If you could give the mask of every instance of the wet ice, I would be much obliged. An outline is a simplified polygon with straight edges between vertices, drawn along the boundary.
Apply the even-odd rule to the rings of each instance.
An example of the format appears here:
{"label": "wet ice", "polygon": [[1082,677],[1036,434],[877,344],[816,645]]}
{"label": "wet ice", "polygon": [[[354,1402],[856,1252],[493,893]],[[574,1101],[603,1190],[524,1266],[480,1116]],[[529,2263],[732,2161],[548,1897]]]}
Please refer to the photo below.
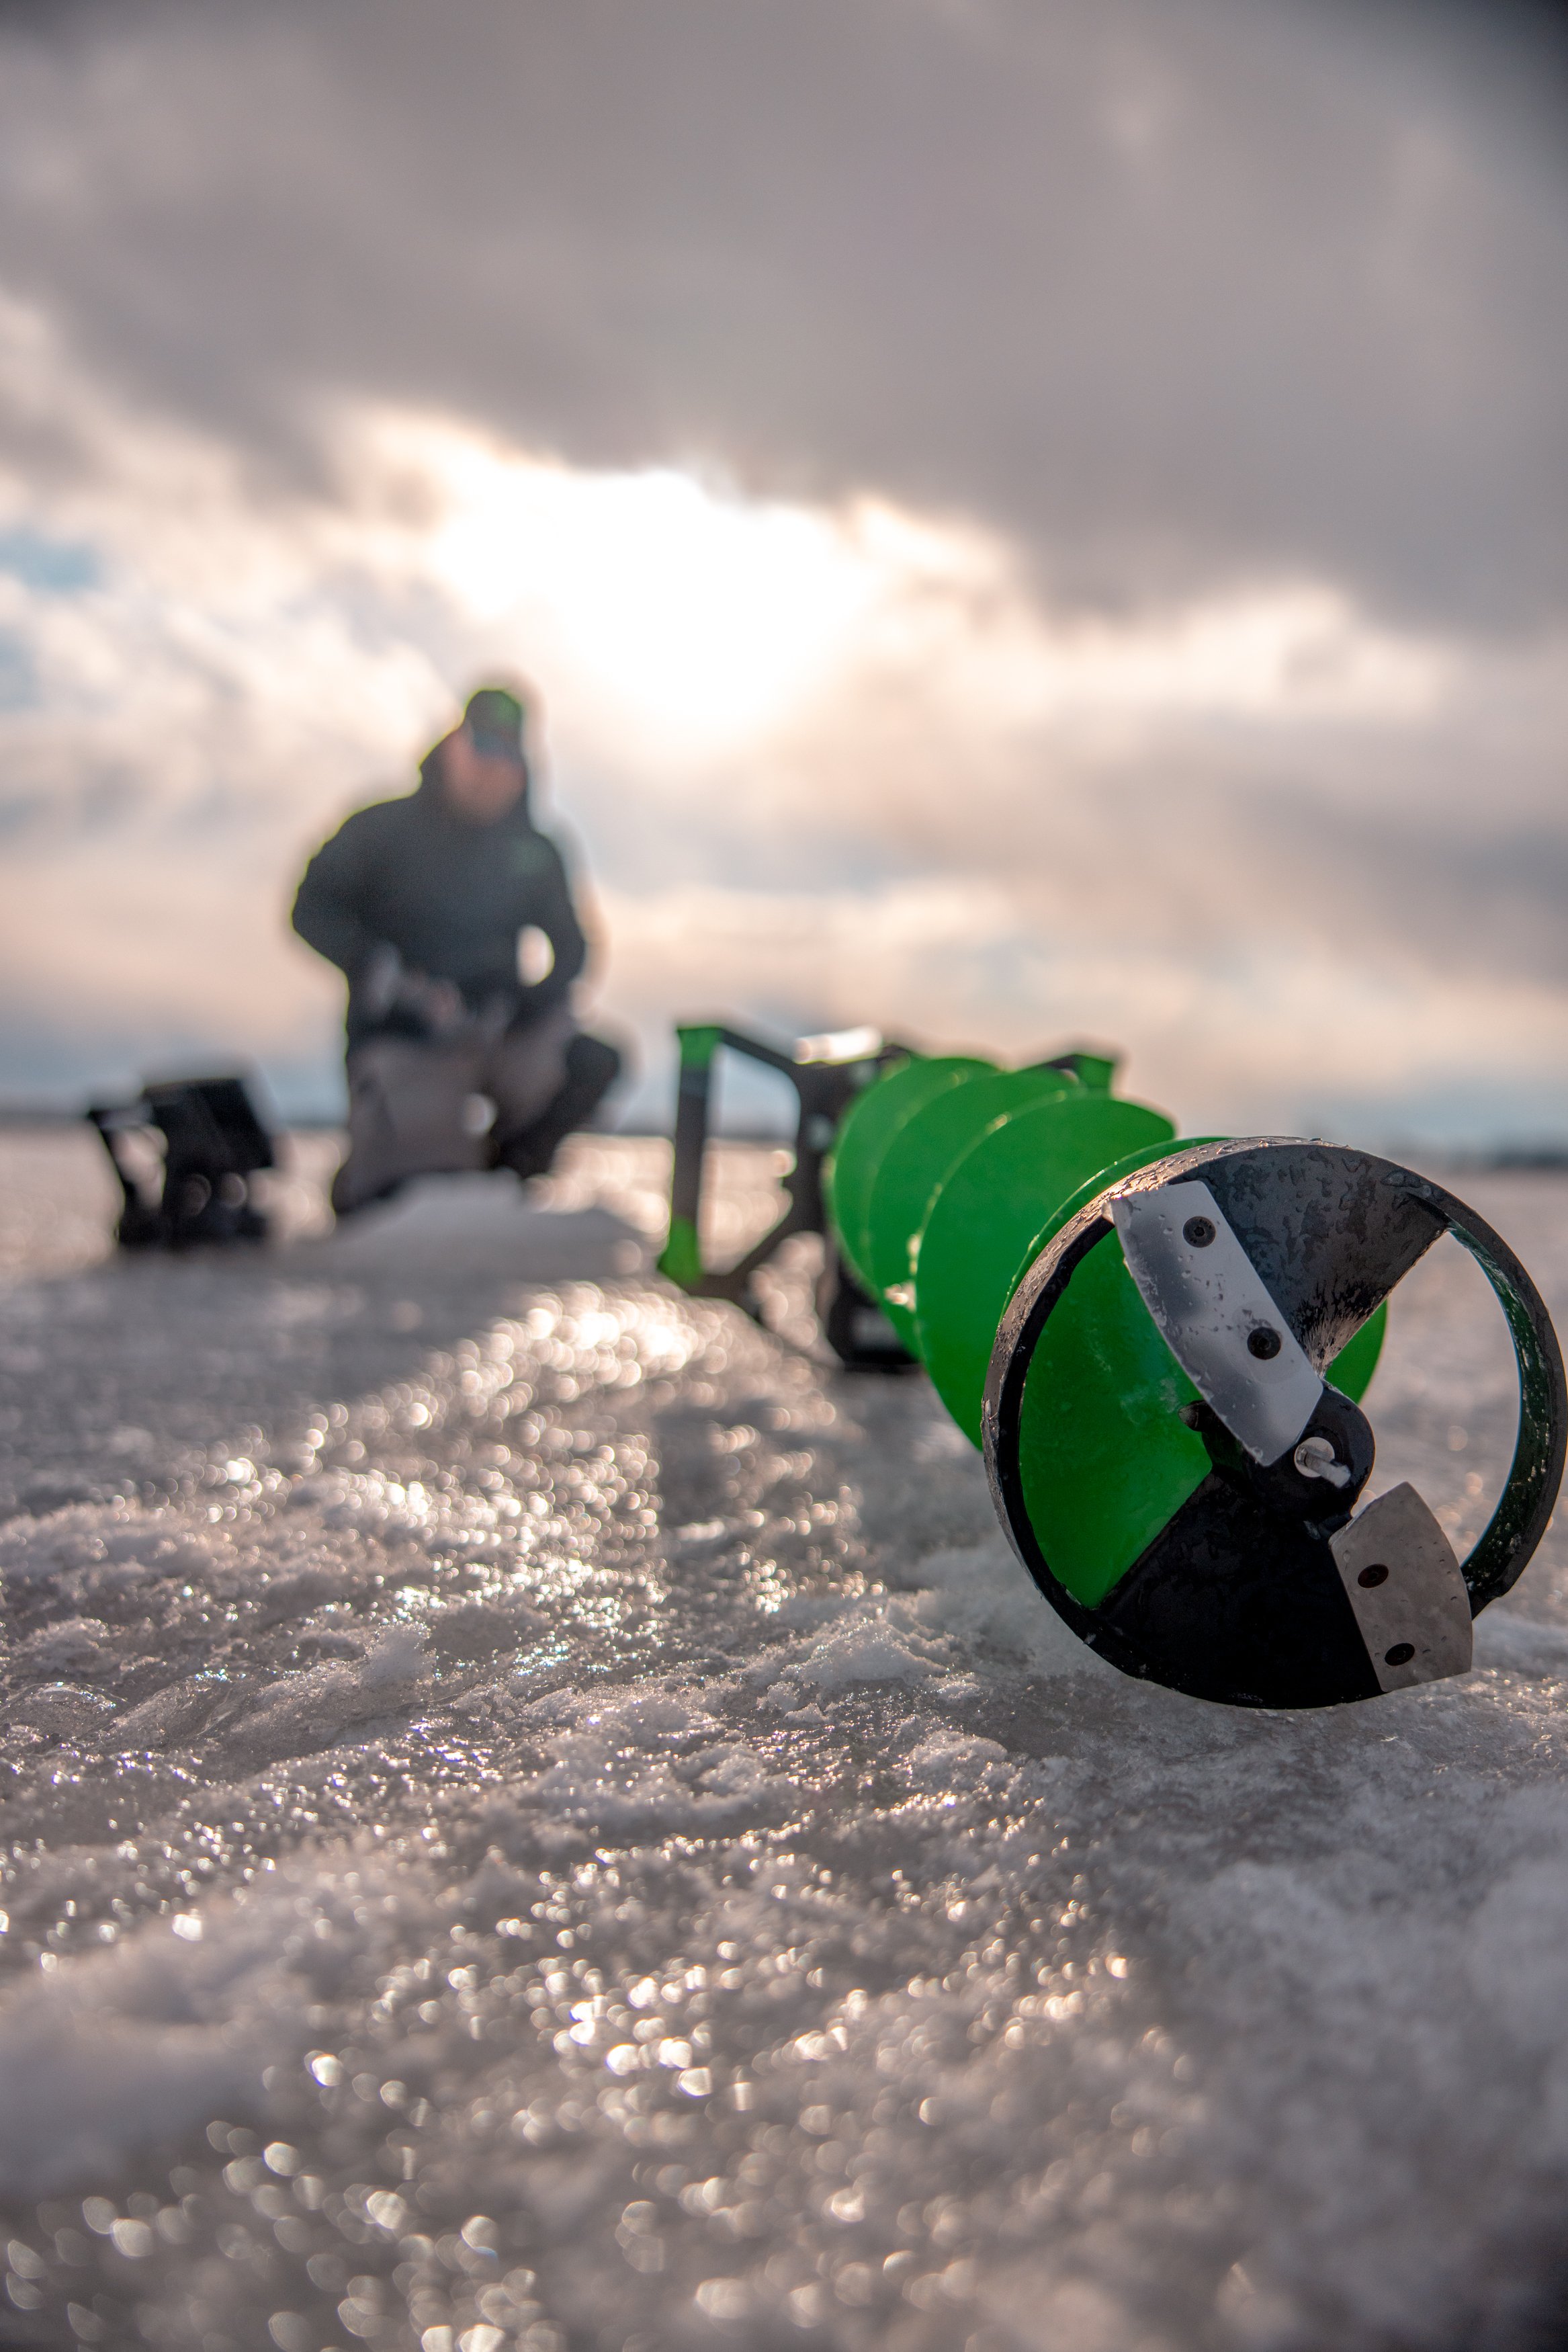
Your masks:
{"label": "wet ice", "polygon": [[[1123,1681],[1065,1635],[997,1537],[978,1466],[920,1381],[850,1381],[811,1356],[800,1265],[776,1295],[782,1340],[651,1279],[640,1239],[657,1218],[656,1147],[583,1146],[545,1205],[525,1212],[499,1187],[444,1185],[337,1240],[322,1237],[309,1165],[290,1181],[287,1245],[255,1262],[99,1264],[97,1171],[70,1139],[8,1139],[0,1316],[7,1841],[0,1988],[0,2183],[9,2249],[0,2342],[487,2352],[733,2345],[1122,2352],[1124,2347],[1522,2346],[1551,2339],[1568,2144],[1568,1801],[1560,1783],[1568,1625],[1560,1532],[1513,1599],[1481,1620],[1474,1675],[1321,1717],[1235,1715]],[[1508,1356],[1462,1257],[1437,1252],[1410,1284],[1371,1401],[1384,1484],[1412,1475],[1461,1542],[1479,1529],[1507,1454]],[[1464,1182],[1559,1304],[1568,1285],[1568,1191],[1551,1179]],[[767,1156],[728,1154],[725,1205],[738,1234],[767,1197]]]}

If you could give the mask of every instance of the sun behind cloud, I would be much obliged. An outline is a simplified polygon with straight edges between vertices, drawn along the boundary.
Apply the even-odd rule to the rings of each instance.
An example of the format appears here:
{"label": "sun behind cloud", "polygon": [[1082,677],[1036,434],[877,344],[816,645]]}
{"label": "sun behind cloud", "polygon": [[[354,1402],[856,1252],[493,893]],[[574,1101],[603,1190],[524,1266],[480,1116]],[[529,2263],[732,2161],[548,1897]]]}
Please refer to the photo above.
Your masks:
{"label": "sun behind cloud", "polygon": [[322,444],[323,489],[262,494],[218,446],[116,404],[37,324],[10,317],[11,343],[94,457],[68,496],[0,481],[0,614],[15,689],[0,719],[8,806],[5,1084],[76,1088],[172,1058],[260,1056],[289,1101],[333,1101],[337,986],[284,933],[284,908],[305,854],[350,803],[402,789],[466,685],[492,667],[532,679],[544,812],[579,837],[607,916],[601,1008],[643,1041],[642,1118],[663,1117],[669,1023],[695,1009],[805,1030],[854,1024],[1018,1053],[1076,1033],[1121,1041],[1134,1084],[1213,1125],[1300,1125],[1328,1103],[1356,1130],[1383,1132],[1402,1100],[1460,1131],[1480,1116],[1522,1123],[1563,1070],[1561,987],[1527,957],[1530,900],[1509,876],[1456,927],[1422,848],[1469,823],[1476,773],[1516,810],[1541,803],[1565,694],[1553,645],[1495,652],[1391,627],[1331,580],[1279,575],[1185,600],[1104,609],[1051,604],[1007,536],[967,515],[918,511],[868,488],[833,503],[754,498],[697,468],[596,469],[508,443],[459,417],[386,406],[338,411]]}

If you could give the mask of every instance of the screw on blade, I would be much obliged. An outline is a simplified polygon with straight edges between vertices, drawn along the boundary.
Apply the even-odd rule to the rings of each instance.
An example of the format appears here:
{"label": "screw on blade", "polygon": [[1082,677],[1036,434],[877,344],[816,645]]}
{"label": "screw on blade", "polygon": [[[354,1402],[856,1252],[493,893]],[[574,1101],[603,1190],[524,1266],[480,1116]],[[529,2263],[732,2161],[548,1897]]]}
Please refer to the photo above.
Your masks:
{"label": "screw on blade", "polygon": [[1315,1433],[1303,1438],[1296,1446],[1292,1457],[1296,1469],[1304,1476],[1325,1481],[1341,1490],[1352,1484],[1352,1473],[1336,1456],[1333,1446],[1326,1436]]}
{"label": "screw on blade", "polygon": [[1382,1692],[1469,1672],[1474,1659],[1471,1601],[1458,1560],[1439,1524],[1416,1489],[1404,1483],[1379,1497],[1330,1539],[1330,1547]]}
{"label": "screw on blade", "polygon": [[1177,1361],[1237,1443],[1260,1464],[1274,1463],[1300,1440],[1322,1394],[1322,1383],[1205,1182],[1194,1180],[1122,1195],[1113,1202],[1112,1213],[1129,1272]]}

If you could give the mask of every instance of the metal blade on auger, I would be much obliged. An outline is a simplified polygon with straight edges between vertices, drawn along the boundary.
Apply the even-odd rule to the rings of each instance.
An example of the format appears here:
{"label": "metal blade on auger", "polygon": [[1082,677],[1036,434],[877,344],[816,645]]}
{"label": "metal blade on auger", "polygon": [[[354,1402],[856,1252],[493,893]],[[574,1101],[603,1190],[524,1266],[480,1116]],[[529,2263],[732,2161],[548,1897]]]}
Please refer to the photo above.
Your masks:
{"label": "metal blade on auger", "polygon": [[1228,1223],[1207,1183],[1191,1180],[1125,1194],[1112,1204],[1113,1220],[1129,1271],[1179,1365],[1232,1436],[1259,1464],[1273,1464],[1301,1439],[1322,1393],[1323,1383]]}
{"label": "metal blade on auger", "polygon": [[1271,1508],[1262,1495],[1216,1471],[1192,1495],[1082,1629],[1089,1643],[1113,1663],[1139,1674],[1159,1660],[1159,1678],[1197,1697],[1270,1706],[1313,1706],[1364,1697],[1469,1671],[1473,1661],[1470,1603],[1457,1559],[1427,1505],[1409,1486],[1397,1486],[1324,1540],[1305,1520]]}
{"label": "metal blade on auger", "polygon": [[1379,1497],[1330,1539],[1331,1549],[1381,1691],[1385,1692],[1467,1672],[1473,1663],[1473,1622],[1470,1600],[1456,1554],[1426,1502],[1411,1486],[1403,1483]]}

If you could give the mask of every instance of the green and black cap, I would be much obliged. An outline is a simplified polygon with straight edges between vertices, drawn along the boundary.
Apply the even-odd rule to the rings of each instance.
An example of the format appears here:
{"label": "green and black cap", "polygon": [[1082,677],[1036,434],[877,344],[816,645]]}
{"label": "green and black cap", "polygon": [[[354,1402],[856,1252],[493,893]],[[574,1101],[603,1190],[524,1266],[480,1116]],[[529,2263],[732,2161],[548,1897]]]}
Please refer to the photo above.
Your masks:
{"label": "green and black cap", "polygon": [[524,704],[515,693],[501,686],[480,687],[470,698],[465,709],[465,723],[479,752],[493,756],[504,756],[521,762],[523,752]]}

